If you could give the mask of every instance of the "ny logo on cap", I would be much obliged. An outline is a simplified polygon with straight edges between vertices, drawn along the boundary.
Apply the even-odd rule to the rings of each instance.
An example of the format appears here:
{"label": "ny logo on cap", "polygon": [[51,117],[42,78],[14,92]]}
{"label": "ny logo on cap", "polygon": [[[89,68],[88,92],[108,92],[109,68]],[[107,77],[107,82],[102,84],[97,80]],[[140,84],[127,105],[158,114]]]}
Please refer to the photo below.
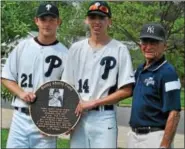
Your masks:
{"label": "ny logo on cap", "polygon": [[154,33],[154,26],[148,26],[147,31],[147,32],[152,33]]}
{"label": "ny logo on cap", "polygon": [[46,7],[47,10],[49,11],[52,6],[53,5],[47,4]]}

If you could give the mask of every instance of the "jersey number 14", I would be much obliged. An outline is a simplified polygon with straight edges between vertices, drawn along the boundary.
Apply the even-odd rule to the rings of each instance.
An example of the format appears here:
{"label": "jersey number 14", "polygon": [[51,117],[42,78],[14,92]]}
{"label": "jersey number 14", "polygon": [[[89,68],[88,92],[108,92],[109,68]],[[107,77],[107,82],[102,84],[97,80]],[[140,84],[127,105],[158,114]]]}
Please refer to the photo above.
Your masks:
{"label": "jersey number 14", "polygon": [[86,92],[84,93],[89,93],[89,89],[88,80],[87,78],[83,83],[83,80],[81,79],[77,82],[79,83],[79,87],[78,91],[79,93]]}

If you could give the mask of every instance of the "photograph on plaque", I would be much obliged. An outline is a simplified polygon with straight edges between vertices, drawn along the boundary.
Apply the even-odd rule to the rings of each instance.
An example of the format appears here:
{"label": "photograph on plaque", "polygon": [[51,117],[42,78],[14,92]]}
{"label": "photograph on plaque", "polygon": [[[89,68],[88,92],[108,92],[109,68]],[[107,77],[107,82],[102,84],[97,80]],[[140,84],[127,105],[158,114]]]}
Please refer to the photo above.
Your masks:
{"label": "photograph on plaque", "polygon": [[35,93],[36,94],[36,98],[34,102],[30,104],[30,115],[34,123],[39,130],[43,133],[50,136],[58,136],[67,132],[71,129],[75,127],[78,122],[80,118],[80,115],[76,117],[75,111],[78,104],[81,98],[77,91],[76,91],[74,87],[63,81],[51,81],[41,85]]}
{"label": "photograph on plaque", "polygon": [[48,106],[53,107],[62,107],[63,105],[63,95],[64,89],[51,88],[49,91],[49,95]]}

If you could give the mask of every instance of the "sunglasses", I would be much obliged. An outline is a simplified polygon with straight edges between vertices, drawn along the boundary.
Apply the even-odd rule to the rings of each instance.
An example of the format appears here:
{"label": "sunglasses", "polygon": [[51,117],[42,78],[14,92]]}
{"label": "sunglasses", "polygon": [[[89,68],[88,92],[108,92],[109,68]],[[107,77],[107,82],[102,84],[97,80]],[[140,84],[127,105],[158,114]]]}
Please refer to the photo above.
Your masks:
{"label": "sunglasses", "polygon": [[105,13],[109,13],[109,9],[107,7],[99,5],[98,7],[95,3],[94,5],[90,6],[89,11],[99,10]]}

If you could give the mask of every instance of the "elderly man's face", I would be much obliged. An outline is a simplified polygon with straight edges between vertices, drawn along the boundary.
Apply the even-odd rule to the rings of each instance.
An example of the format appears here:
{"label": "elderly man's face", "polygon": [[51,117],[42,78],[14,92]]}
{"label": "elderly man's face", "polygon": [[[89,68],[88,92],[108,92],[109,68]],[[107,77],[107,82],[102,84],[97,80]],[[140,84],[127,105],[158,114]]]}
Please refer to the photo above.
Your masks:
{"label": "elderly man's face", "polygon": [[163,54],[166,48],[166,43],[162,41],[152,39],[148,38],[144,38],[146,39],[142,39],[141,42],[141,50],[145,58],[146,59],[151,61],[159,59]]}

